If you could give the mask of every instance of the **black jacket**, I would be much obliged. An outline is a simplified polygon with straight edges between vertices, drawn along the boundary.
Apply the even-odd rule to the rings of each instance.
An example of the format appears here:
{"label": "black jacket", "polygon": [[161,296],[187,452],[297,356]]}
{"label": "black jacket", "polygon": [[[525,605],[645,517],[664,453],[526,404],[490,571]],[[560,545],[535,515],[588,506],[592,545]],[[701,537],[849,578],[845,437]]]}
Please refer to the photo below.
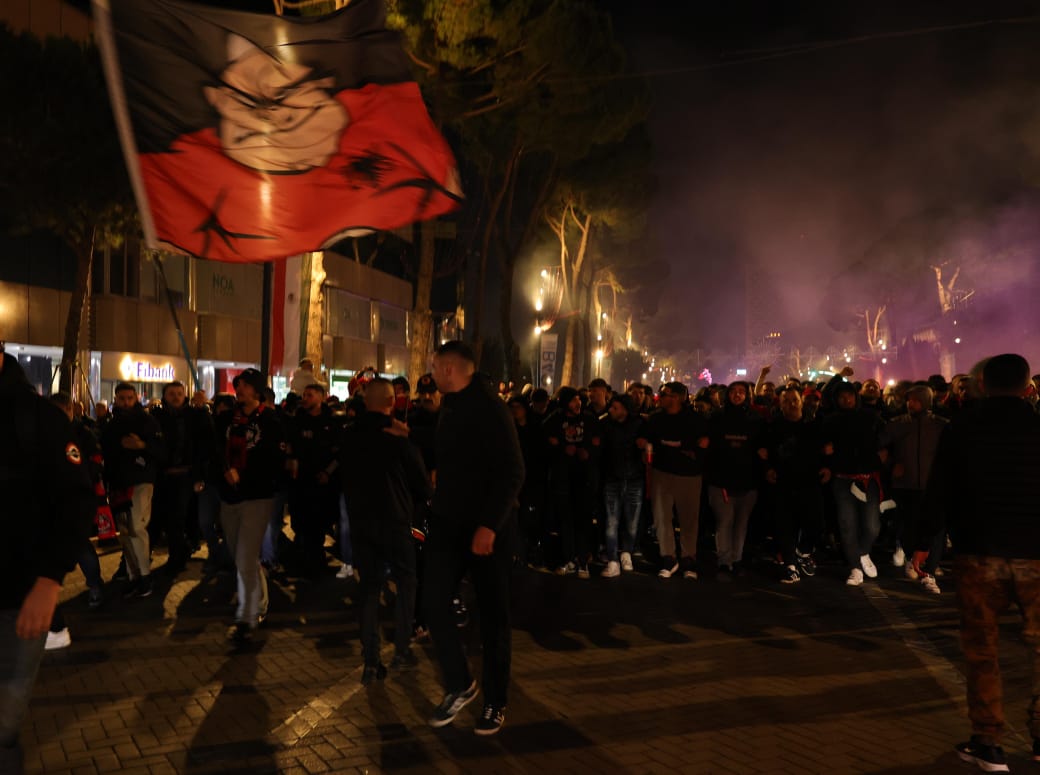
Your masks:
{"label": "black jacket", "polygon": [[758,486],[760,475],[760,460],[757,453],[764,442],[762,436],[763,422],[757,413],[748,405],[736,406],[727,401],[723,408],[712,414],[708,423],[710,441],[707,453],[706,480],[709,484],[736,493],[749,492]]}
{"label": "black jacket", "polygon": [[233,411],[221,413],[216,422],[217,451],[222,470],[237,469],[240,479],[239,484],[233,488],[222,475],[219,486],[221,499],[229,503],[272,498],[285,468],[286,447],[283,429],[273,410],[261,404],[248,416],[239,405]]}
{"label": "black jacket", "polygon": [[776,486],[785,490],[820,487],[819,471],[824,465],[822,431],[822,423],[818,420],[789,421],[782,416],[769,424],[766,433],[766,445],[768,452],[767,467],[776,472]]}
{"label": "black jacket", "polygon": [[680,476],[697,476],[702,474],[702,464],[707,452],[698,446],[699,439],[708,435],[708,425],[703,416],[688,407],[683,407],[681,411],[673,415],[663,411],[656,412],[649,417],[640,432],[640,437],[644,438],[653,445],[653,469]]}
{"label": "black jacket", "polygon": [[[126,410],[117,408],[113,410],[111,421],[105,426],[102,437],[102,450],[105,461],[105,473],[111,488],[122,489],[141,484],[154,484],[160,467],[165,463],[166,450],[163,442],[161,429],[157,420],[140,405],[136,404],[133,408]],[[145,444],[144,450],[129,449],[122,446],[122,438],[135,433]]]}
{"label": "black jacket", "polygon": [[643,461],[643,453],[636,445],[644,420],[637,414],[631,413],[622,424],[608,418],[602,422],[602,470],[605,481],[634,480],[642,480],[645,476],[645,465]]}
{"label": "black jacket", "polygon": [[884,423],[880,416],[869,410],[855,409],[838,409],[823,420],[824,443],[832,445],[833,453],[827,456],[826,466],[836,474],[866,474],[881,471],[881,463],[878,453],[880,446],[880,438]]}
{"label": "black jacket", "polygon": [[940,439],[928,484],[926,502],[929,535],[935,535],[942,529],[944,521],[959,554],[1022,559],[1040,559],[1040,418],[1025,400],[1014,397],[989,397],[964,408],[946,428]]}
{"label": "black jacket", "polygon": [[332,413],[327,405],[322,405],[320,413],[315,417],[301,408],[294,415],[292,424],[288,430],[290,456],[298,462],[296,484],[303,486],[313,485],[318,474],[323,471],[332,478],[339,465],[340,442],[343,431],[343,420]]}
{"label": "black jacket", "polygon": [[212,419],[207,411],[186,404],[178,410],[165,406],[161,407],[153,415],[161,428],[164,451],[163,472],[189,475],[194,483],[206,479],[206,472],[211,465],[214,452]]}
{"label": "black jacket", "polygon": [[469,386],[459,392],[444,395],[436,437],[437,485],[432,504],[433,518],[430,530],[435,530],[438,519],[459,529],[474,529],[482,525],[498,532],[515,514],[517,499],[525,477],[525,470],[515,424],[506,406],[479,376],[475,376]]}
{"label": "black jacket", "polygon": [[407,531],[413,523],[417,509],[429,499],[431,491],[427,474],[418,447],[406,438],[383,432],[391,426],[392,417],[378,413],[364,412],[344,432],[340,454],[342,483],[351,524],[351,533],[355,538],[385,544],[394,530]]}
{"label": "black jacket", "polygon": [[37,578],[46,577],[61,583],[66,573],[72,569],[91,529],[95,512],[95,497],[88,460],[76,442],[72,425],[61,410],[35,393],[14,356],[3,355],[3,368],[0,372],[0,482],[4,490],[3,521],[3,539],[0,543],[0,609],[18,609]]}

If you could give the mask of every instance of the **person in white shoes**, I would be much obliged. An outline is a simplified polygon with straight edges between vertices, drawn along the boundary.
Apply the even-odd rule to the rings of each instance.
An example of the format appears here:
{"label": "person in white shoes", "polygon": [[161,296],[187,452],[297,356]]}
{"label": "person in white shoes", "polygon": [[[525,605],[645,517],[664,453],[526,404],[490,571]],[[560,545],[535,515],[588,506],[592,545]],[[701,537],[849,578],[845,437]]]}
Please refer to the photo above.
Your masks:
{"label": "person in white shoes", "polygon": [[[603,421],[601,448],[602,452],[606,524],[605,529],[607,564],[601,575],[606,578],[620,576],[622,570],[631,571],[633,567],[631,557],[644,496],[645,468],[642,452],[636,444],[643,422],[636,409],[633,399],[626,394],[615,394],[607,405],[608,418]],[[619,531],[621,552],[619,558]]]}
{"label": "person in white shoes", "polygon": [[847,368],[828,385],[828,391],[833,397],[837,409],[823,420],[825,466],[831,471],[830,482],[836,503],[836,513],[844,556],[850,570],[847,585],[860,586],[865,578],[875,578],[878,570],[868,555],[880,531],[880,505],[883,498],[881,490],[879,444],[883,422],[875,412],[858,408],[856,386],[843,380],[842,376],[851,376],[852,370]]}

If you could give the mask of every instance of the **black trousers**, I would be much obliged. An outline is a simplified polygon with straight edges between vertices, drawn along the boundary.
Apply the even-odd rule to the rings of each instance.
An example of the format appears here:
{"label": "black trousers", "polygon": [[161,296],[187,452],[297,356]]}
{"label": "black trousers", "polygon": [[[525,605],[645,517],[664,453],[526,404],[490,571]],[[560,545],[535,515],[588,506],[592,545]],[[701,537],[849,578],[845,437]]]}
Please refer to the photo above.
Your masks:
{"label": "black trousers", "polygon": [[471,547],[474,528],[445,524],[444,518],[434,517],[424,551],[425,558],[424,591],[425,617],[443,674],[445,692],[457,692],[468,688],[472,680],[461,637],[452,608],[452,600],[464,575],[468,570],[477,601],[483,654],[482,685],[485,703],[502,707],[506,706],[511,662],[511,637],[509,585],[517,527],[516,516],[512,515],[496,536],[493,554],[481,558],[472,554]]}
{"label": "black trousers", "polygon": [[821,486],[807,485],[800,487],[791,487],[777,486],[773,488],[775,525],[784,564],[793,566],[796,562],[795,549],[800,549],[803,553],[810,554],[815,550],[819,541],[823,525],[823,492]]}
{"label": "black trousers", "polygon": [[352,536],[354,566],[359,575],[360,597],[359,615],[364,663],[367,667],[379,664],[380,638],[378,627],[379,598],[384,579],[385,568],[390,567],[390,575],[396,585],[394,642],[396,651],[401,654],[409,650],[417,587],[415,542],[406,526],[394,526],[379,538],[365,534],[365,531],[355,531]]}
{"label": "black trousers", "polygon": [[305,572],[317,572],[326,566],[325,548],[325,536],[331,529],[332,524],[339,520],[338,497],[338,490],[329,484],[324,485],[316,483],[298,483],[290,490],[289,507],[298,557]]}
{"label": "black trousers", "polygon": [[168,561],[171,568],[183,566],[190,557],[190,550],[186,535],[187,521],[193,493],[193,483],[191,474],[186,472],[182,474],[166,475],[161,474],[156,481],[152,504],[152,518],[149,528],[150,537],[158,538],[152,534],[153,525],[156,534],[163,530],[167,537],[169,556]]}

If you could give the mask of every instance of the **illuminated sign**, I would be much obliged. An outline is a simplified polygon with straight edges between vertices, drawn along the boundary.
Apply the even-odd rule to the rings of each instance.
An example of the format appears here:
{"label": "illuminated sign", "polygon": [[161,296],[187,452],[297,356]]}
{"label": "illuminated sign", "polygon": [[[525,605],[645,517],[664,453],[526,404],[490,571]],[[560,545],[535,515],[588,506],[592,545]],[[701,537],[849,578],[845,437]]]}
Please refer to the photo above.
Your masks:
{"label": "illuminated sign", "polygon": [[170,382],[175,380],[175,370],[172,363],[156,364],[147,361],[135,360],[128,354],[121,360],[119,368],[123,379],[127,381],[138,382]]}

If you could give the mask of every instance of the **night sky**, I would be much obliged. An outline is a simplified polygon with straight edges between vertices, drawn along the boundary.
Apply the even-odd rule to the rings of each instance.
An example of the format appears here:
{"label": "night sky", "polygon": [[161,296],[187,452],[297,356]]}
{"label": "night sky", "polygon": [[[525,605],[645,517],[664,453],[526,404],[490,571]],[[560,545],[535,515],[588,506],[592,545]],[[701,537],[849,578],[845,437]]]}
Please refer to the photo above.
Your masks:
{"label": "night sky", "polygon": [[[1040,181],[1040,11],[1035,4],[940,2],[892,3],[691,3],[678,18],[671,3],[613,4],[636,70],[647,73],[654,98],[650,122],[659,190],[650,210],[650,252],[671,264],[671,280],[641,338],[659,351],[742,348],[745,340],[745,277],[750,277],[757,313],[751,323],[781,330],[786,344],[826,346],[848,340],[822,321],[819,302],[831,277],[863,256],[907,220],[957,207],[995,207],[1014,202]],[[1034,17],[1017,23],[979,23],[1016,17]],[[1018,343],[993,341],[998,352]]]}

